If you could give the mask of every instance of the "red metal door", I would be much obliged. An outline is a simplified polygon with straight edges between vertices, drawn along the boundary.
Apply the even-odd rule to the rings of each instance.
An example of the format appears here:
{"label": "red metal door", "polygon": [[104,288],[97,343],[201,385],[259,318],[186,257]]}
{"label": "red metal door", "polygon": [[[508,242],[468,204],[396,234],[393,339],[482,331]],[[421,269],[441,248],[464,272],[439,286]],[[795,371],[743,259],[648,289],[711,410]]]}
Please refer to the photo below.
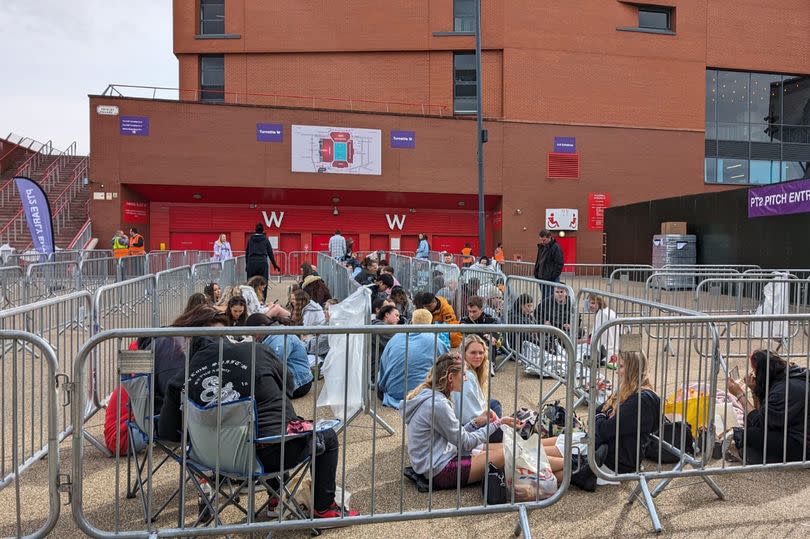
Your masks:
{"label": "red metal door", "polygon": [[389,240],[389,236],[381,234],[372,234],[370,237],[370,251],[388,251],[390,247]]}
{"label": "red metal door", "polygon": [[431,244],[431,249],[435,251],[447,251],[454,254],[460,254],[462,249],[467,242],[469,242],[473,248],[473,252],[476,256],[480,256],[478,248],[478,238],[471,236],[446,236],[434,235]]}
{"label": "red metal door", "polygon": [[170,235],[170,250],[194,250],[209,251],[213,252],[213,244],[218,238],[218,233],[214,232],[172,232]]}
{"label": "red metal door", "polygon": [[[565,237],[557,237],[556,240],[559,244],[563,252],[563,257],[565,265],[576,263],[576,236],[567,236]],[[567,266],[562,270],[565,272],[573,271],[573,268]]]}

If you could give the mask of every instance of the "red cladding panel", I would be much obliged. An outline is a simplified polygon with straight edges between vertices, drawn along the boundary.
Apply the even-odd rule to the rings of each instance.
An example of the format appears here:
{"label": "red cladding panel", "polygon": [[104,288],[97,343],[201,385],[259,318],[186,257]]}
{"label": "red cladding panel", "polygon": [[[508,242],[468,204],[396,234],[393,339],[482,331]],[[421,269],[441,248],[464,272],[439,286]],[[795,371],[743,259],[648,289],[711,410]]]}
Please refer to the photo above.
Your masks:
{"label": "red cladding panel", "polygon": [[548,172],[547,177],[551,179],[579,179],[579,154],[557,153],[548,153]]}

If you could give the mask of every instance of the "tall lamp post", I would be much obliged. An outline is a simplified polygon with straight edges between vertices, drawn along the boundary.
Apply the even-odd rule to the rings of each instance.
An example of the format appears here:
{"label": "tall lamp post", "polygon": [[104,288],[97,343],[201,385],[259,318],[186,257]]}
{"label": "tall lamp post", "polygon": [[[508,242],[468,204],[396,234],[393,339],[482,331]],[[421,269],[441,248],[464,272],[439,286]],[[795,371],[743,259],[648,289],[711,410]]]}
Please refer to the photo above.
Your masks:
{"label": "tall lamp post", "polygon": [[476,106],[477,126],[476,130],[477,140],[478,195],[478,212],[479,246],[480,251],[479,256],[483,256],[486,244],[485,219],[484,194],[484,176],[483,145],[487,140],[487,133],[483,127],[482,84],[481,21],[481,0],[476,0],[475,14],[476,78]]}

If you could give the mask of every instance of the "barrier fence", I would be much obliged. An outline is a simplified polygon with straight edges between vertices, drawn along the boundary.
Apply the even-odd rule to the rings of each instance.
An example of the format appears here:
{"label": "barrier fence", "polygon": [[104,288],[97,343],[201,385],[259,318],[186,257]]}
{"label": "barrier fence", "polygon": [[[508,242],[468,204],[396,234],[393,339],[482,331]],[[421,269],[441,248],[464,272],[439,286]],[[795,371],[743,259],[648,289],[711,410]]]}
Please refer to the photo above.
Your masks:
{"label": "barrier fence", "polygon": [[[554,504],[566,493],[571,473],[571,443],[555,461],[554,469],[543,467],[541,488],[509,492],[505,503],[489,504],[480,500],[480,489],[461,488],[458,474],[445,485],[428,473],[427,494],[421,494],[401,475],[406,455],[432,436],[468,437],[460,422],[448,432],[436,433],[428,425],[445,410],[440,395],[428,391],[411,405],[424,407],[422,425],[410,427],[403,416],[391,436],[376,420],[369,426],[352,427],[352,411],[343,403],[368,401],[372,413],[380,410],[373,383],[334,385],[335,379],[349,379],[357,369],[368,372],[368,355],[364,353],[373,337],[403,335],[409,343],[415,337],[431,343],[424,351],[406,352],[402,365],[405,382],[391,385],[389,378],[379,380],[386,392],[405,394],[412,385],[407,378],[424,379],[427,369],[442,352],[439,326],[359,326],[319,328],[332,344],[343,343],[341,348],[329,352],[333,360],[323,383],[315,379],[309,394],[287,405],[288,370],[293,368],[289,362],[279,363],[278,389],[283,396],[277,409],[323,421],[316,436],[295,434],[266,426],[253,427],[257,419],[262,426],[268,418],[255,410],[254,401],[264,402],[266,387],[254,382],[263,375],[266,352],[254,342],[233,343],[226,336],[281,336],[300,334],[313,328],[176,328],[108,331],[95,335],[77,357],[75,396],[81,406],[88,362],[97,347],[142,336],[152,338],[193,337],[191,346],[211,356],[206,368],[194,354],[178,371],[178,376],[193,378],[199,368],[219,378],[222,388],[239,387],[239,396],[214,389],[212,401],[205,392],[164,397],[182,400],[182,412],[163,405],[160,421],[179,421],[178,445],[188,451],[167,452],[169,440],[159,438],[167,430],[146,420],[140,424],[147,441],[142,477],[132,479],[143,499],[127,503],[122,483],[126,470],[126,457],[117,451],[113,461],[115,481],[105,481],[103,494],[112,507],[102,516],[86,505],[85,490],[99,485],[85,473],[84,447],[79,438],[73,446],[72,496],[73,516],[82,531],[92,536],[159,537],[268,532],[508,512],[518,513],[517,528],[530,538],[527,512]],[[131,399],[142,402],[143,418],[157,414],[151,396],[162,383],[155,379],[154,356],[149,352],[134,366],[120,353],[115,364],[120,379],[117,389],[126,384]],[[353,491],[352,504],[362,515],[354,517],[339,513],[330,518],[315,519],[312,501],[324,497],[322,484],[333,476],[339,490],[334,500],[342,506]],[[516,375],[508,383],[512,390],[502,397],[504,410],[540,403],[542,379],[531,383]],[[477,437],[486,444],[479,458],[502,465],[503,446],[488,443],[486,428]],[[229,385],[231,367],[244,365],[246,384]],[[273,462],[266,444],[277,446],[281,462],[288,462],[285,476]],[[264,493],[280,498],[268,519],[257,519],[257,509],[266,514],[269,500]],[[553,328],[537,326],[527,329],[567,340],[564,334]],[[134,505],[145,508],[142,522],[129,518]],[[305,510],[281,494],[310,500]],[[323,389],[333,392],[330,409],[324,409]],[[528,328],[502,325],[496,329],[505,333]],[[362,451],[368,455],[361,471],[355,468]],[[513,468],[509,482],[518,485],[520,473]],[[563,403],[571,408],[571,392],[561,395]],[[517,453],[518,437],[511,437],[511,452]],[[132,375],[144,379],[138,390],[132,382]],[[158,470],[153,469],[165,455],[170,459]],[[570,414],[564,439],[570,443]],[[301,485],[307,470],[314,481]],[[320,440],[326,448],[322,454],[315,448]],[[84,418],[74,415],[75,424],[80,428]],[[202,488],[203,480],[212,488],[209,494]],[[338,454],[337,445],[353,450]],[[225,510],[236,503],[243,511]],[[473,333],[477,328],[463,327],[461,332]],[[263,468],[252,465],[255,460],[266,463]],[[280,357],[286,355],[286,345],[281,345]],[[496,398],[488,384],[487,397]],[[287,424],[282,411],[280,426]],[[492,325],[480,328],[492,332]]]}
{"label": "barrier fence", "polygon": [[[760,471],[810,466],[807,457],[807,439],[796,438],[807,431],[807,384],[796,390],[793,386],[801,381],[810,384],[807,371],[795,372],[789,368],[774,371],[768,367],[763,371],[774,383],[781,376],[788,391],[801,396],[805,415],[798,420],[788,414],[786,407],[768,407],[770,391],[784,391],[779,387],[768,385],[765,394],[757,394],[757,402],[751,399],[751,391],[742,383],[739,387],[751,402],[741,415],[729,395],[734,396],[734,391],[725,391],[726,379],[743,377],[750,368],[746,361],[753,350],[764,349],[772,351],[767,357],[779,355],[805,369],[810,365],[810,315],[806,315],[808,282],[789,272],[790,278],[766,278],[764,271],[755,269],[740,274],[735,268],[703,271],[667,268],[666,274],[696,279],[694,289],[680,292],[691,299],[691,306],[672,305],[624,294],[617,291],[582,288],[575,290],[572,286],[542,282],[517,276],[507,276],[503,285],[503,307],[498,317],[509,324],[496,326],[459,326],[461,333],[480,333],[485,336],[493,363],[498,352],[503,352],[499,367],[504,368],[508,359],[517,359],[522,367],[535,367],[538,373],[551,378],[519,376],[519,369],[514,369],[514,392],[506,392],[515,405],[528,394],[539,396],[526,404],[532,407],[548,402],[566,391],[566,409],[573,409],[581,403],[587,403],[590,427],[596,428],[598,408],[607,396],[620,390],[623,384],[621,371],[615,361],[618,350],[643,353],[650,373],[651,388],[659,398],[652,424],[646,414],[644,426],[638,409],[630,415],[635,427],[636,448],[643,442],[657,444],[654,451],[644,459],[640,450],[635,450],[631,463],[617,451],[608,454],[608,469],[599,468],[595,459],[597,437],[593,436],[572,446],[587,452],[591,468],[601,479],[638,482],[632,496],[641,500],[650,515],[655,530],[662,529],[653,499],[676,478],[700,476],[719,498],[725,496],[709,476],[720,473]],[[121,385],[120,351],[125,349],[133,338],[163,331],[208,333],[217,338],[225,334],[249,334],[240,329],[181,330],[177,328],[162,330],[149,329],[171,320],[183,307],[189,284],[201,282],[215,271],[205,263],[198,264],[200,271],[187,267],[119,282],[97,285],[91,304],[88,292],[76,292],[0,312],[0,331],[21,331],[32,334],[31,338],[8,337],[14,342],[4,343],[4,383],[18,387],[27,400],[25,420],[20,417],[21,401],[9,391],[3,393],[4,417],[19,417],[18,426],[3,424],[2,435],[4,454],[9,455],[15,440],[22,440],[16,450],[19,457],[13,462],[5,457],[0,491],[13,482],[20,489],[20,474],[39,458],[49,457],[49,467],[58,456],[48,451],[49,439],[61,440],[74,431],[81,431],[85,422],[104,406],[111,393]],[[298,520],[282,521],[280,517],[264,523],[253,522],[249,516],[247,523],[236,523],[230,514],[218,516],[207,528],[195,528],[197,490],[191,476],[202,478],[199,471],[188,467],[189,454],[174,460],[176,470],[185,475],[181,483],[173,479],[174,488],[167,490],[165,476],[153,481],[149,475],[143,484],[148,496],[144,500],[146,515],[155,515],[179,484],[188,485],[179,492],[178,510],[180,527],[172,528],[165,516],[139,530],[133,530],[130,519],[125,522],[120,518],[122,454],[114,458],[116,479],[109,488],[114,488],[116,519],[112,530],[99,531],[75,503],[73,513],[83,530],[98,537],[126,530],[133,531],[132,537],[149,537],[153,532],[158,536],[203,535],[221,533],[257,533],[283,529],[315,528],[313,514],[298,513],[291,507],[284,506]],[[364,516],[319,522],[317,527],[331,523],[357,524],[495,512],[517,511],[525,523],[525,511],[554,502],[537,500],[523,504],[513,499],[506,507],[463,503],[464,492],[457,487],[452,493],[430,491],[427,511],[419,510],[407,500],[404,478],[399,477],[400,488],[392,492],[390,480],[379,484],[374,480],[387,477],[397,468],[390,465],[378,466],[374,459],[369,476],[352,471],[349,485],[344,474],[338,485],[345,488],[366,490],[369,485],[372,493],[370,501],[367,494],[358,498]],[[397,328],[363,326],[346,328],[318,327],[318,333],[343,336],[339,342],[348,349],[355,337],[349,337],[348,333],[364,337],[366,353],[361,355],[366,362],[380,357],[380,336],[411,331],[433,336],[433,356],[437,355],[439,338],[443,327]],[[460,319],[473,289],[462,290],[475,279],[479,280],[475,295],[485,294],[485,307],[498,314],[489,301],[498,295],[482,292],[483,285],[498,289],[498,274],[465,267],[460,273],[457,301],[465,304],[458,311]],[[317,260],[323,279],[342,296],[344,286],[347,297],[358,287],[340,263],[323,256]],[[364,383],[363,410],[376,419],[379,403],[374,395],[379,384],[374,366],[363,363],[362,376]],[[51,390],[49,384],[53,377],[53,395],[56,399],[56,380],[72,371],[72,380],[64,380],[65,388],[70,390],[64,401],[71,406],[53,414],[56,435],[52,437],[48,430]],[[407,270],[410,278],[423,271],[437,271],[444,277],[452,268],[429,262],[420,261],[416,272],[407,256],[392,255],[392,266],[402,275]],[[228,483],[221,472],[208,477],[215,486],[213,498],[206,506],[210,513],[217,513],[217,503],[233,501],[233,493],[216,486]],[[608,289],[624,280],[613,278],[623,272],[640,277],[636,284],[647,283],[652,278],[648,268],[605,268],[598,272],[603,275],[610,272]],[[338,429],[345,447],[349,435],[353,444],[367,442],[372,445],[372,455],[376,455],[378,421],[374,420],[371,429],[374,433],[370,440],[347,426],[351,420]],[[753,406],[764,413],[763,420],[766,425],[782,416],[776,431],[762,432],[746,422],[747,413]],[[84,438],[103,450],[103,445],[86,434],[74,439],[74,502],[77,498],[76,478],[81,476],[82,468],[81,452],[76,450]],[[325,417],[314,396],[330,382],[313,381],[312,405],[306,404],[300,409],[311,410],[307,417]],[[764,464],[752,461],[757,445],[761,452],[779,451],[783,457]],[[262,328],[262,335],[286,332],[292,334],[311,332],[313,328]],[[404,466],[407,445],[403,421],[400,445],[394,449],[400,456],[400,472]],[[53,352],[56,359],[53,376],[43,364],[37,364],[42,356]],[[237,272],[237,259],[231,264],[219,264],[220,279],[226,280],[231,272]],[[527,305],[518,299],[523,295],[531,296],[536,303],[524,311],[512,310]],[[51,510],[44,528],[30,532],[44,534],[58,516],[58,509],[55,517]],[[21,524],[29,524],[22,514],[22,506],[17,504],[18,535],[23,532]],[[676,432],[666,421],[685,419],[689,424]],[[80,266],[73,262],[54,263],[90,269],[96,261],[86,260]],[[58,499],[57,487],[62,480],[49,480],[48,487]],[[252,489],[248,489],[250,509],[258,507]],[[547,294],[551,308],[543,310],[539,300]],[[557,325],[560,329],[544,326],[534,327],[548,316],[550,325]],[[619,439],[621,415],[615,419],[615,438]],[[225,340],[218,340],[220,369]],[[146,454],[152,460],[152,451],[164,451],[158,442]],[[633,391],[638,399],[650,397],[637,388]],[[49,343],[49,349],[43,352],[36,339]],[[308,461],[307,466],[314,473],[317,462]],[[482,272],[493,282],[482,285]],[[570,476],[570,458],[565,458],[568,467],[563,475]],[[284,337],[282,351],[287,355],[288,340]],[[684,304],[673,295],[667,295],[665,299]],[[564,446],[569,457],[572,445],[569,440]],[[564,291],[564,300],[557,299],[555,291]],[[349,368],[348,360],[344,360],[344,379]],[[400,498],[399,507],[387,503]],[[529,393],[522,389],[524,384],[531,384]],[[730,418],[737,417],[734,432]],[[48,280],[41,275],[36,282],[43,283]],[[18,370],[11,377],[9,372],[15,365]],[[649,481],[659,481],[654,488],[650,488]],[[72,417],[72,426],[67,418],[68,408]],[[29,272],[38,272],[34,265],[29,266]],[[770,444],[782,441],[776,450]],[[773,300],[768,311],[767,296]],[[147,462],[147,474],[154,468]],[[378,354],[367,353],[375,347]],[[342,470],[346,468],[344,451]],[[379,428],[387,429],[385,423],[380,423]],[[252,471],[247,480],[256,478]],[[82,366],[78,365],[77,357],[81,357]],[[566,329],[564,320],[571,320]],[[406,343],[406,357],[410,346]],[[195,434],[184,432],[189,438]],[[735,456],[737,448],[743,450]]]}

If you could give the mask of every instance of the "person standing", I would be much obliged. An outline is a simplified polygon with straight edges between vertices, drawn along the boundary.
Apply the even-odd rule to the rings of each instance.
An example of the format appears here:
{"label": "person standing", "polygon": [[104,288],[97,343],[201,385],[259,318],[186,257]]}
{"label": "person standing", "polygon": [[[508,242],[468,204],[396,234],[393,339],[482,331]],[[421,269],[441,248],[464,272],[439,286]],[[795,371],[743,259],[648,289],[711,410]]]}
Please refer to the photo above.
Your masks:
{"label": "person standing", "polygon": [[415,258],[422,259],[428,259],[430,249],[426,234],[420,233],[418,237],[419,243],[415,254]]}
{"label": "person standing", "polygon": [[[538,253],[534,268],[534,277],[540,280],[552,282],[559,282],[562,271],[564,265],[562,249],[549,231],[543,228],[539,233]],[[553,293],[553,287],[549,286],[543,286],[541,301],[551,297]]]}
{"label": "person standing", "polygon": [[129,242],[129,256],[143,255],[146,253],[145,248],[145,243],[144,238],[138,231],[137,227],[131,227],[129,231],[130,235]]}
{"label": "person standing", "polygon": [[246,248],[246,270],[247,280],[257,275],[262,276],[265,280],[269,280],[269,272],[268,259],[272,264],[276,271],[281,271],[275,260],[272,246],[264,233],[264,228],[262,224],[258,223],[255,228],[255,232],[248,240]]}
{"label": "person standing", "polygon": [[336,230],[334,235],[330,239],[328,245],[331,257],[338,260],[344,258],[347,253],[347,244],[345,238],[341,234],[339,230]]}
{"label": "person standing", "polygon": [[469,267],[473,264],[475,260],[474,256],[472,252],[472,246],[468,241],[464,246],[461,251],[462,257],[462,267]]}
{"label": "person standing", "polygon": [[496,247],[494,251],[493,258],[498,264],[502,264],[505,260],[505,256],[503,250],[503,246],[502,242],[498,242]]}
{"label": "person standing", "polygon": [[123,230],[118,230],[112,239],[112,244],[113,254],[115,258],[120,258],[129,255],[129,239]]}
{"label": "person standing", "polygon": [[227,241],[227,237],[224,233],[219,236],[218,240],[214,243],[213,248],[214,252],[213,261],[223,262],[232,258],[233,258],[233,254],[230,243]]}

